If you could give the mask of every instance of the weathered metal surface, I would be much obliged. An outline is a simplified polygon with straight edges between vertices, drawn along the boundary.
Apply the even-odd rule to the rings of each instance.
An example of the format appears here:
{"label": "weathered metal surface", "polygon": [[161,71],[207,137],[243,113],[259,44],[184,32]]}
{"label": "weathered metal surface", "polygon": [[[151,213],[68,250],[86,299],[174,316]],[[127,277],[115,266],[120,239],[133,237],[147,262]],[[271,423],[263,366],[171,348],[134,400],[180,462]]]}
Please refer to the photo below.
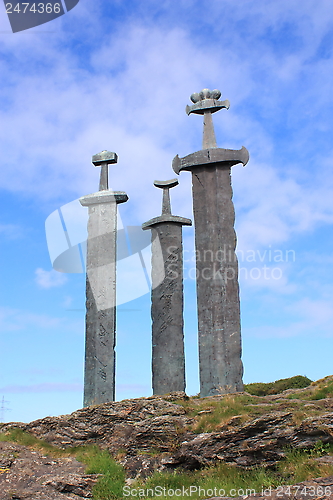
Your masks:
{"label": "weathered metal surface", "polygon": [[[175,391],[185,391],[185,364],[183,322],[183,267],[182,244],[182,228],[180,224],[162,222],[152,227],[152,288],[151,297],[152,303],[151,307],[152,327],[152,378],[153,394],[164,394]],[[162,252],[165,277],[158,286],[160,273],[158,252]]]}
{"label": "weathered metal surface", "polygon": [[188,115],[192,113],[199,114],[204,114],[208,109],[211,114],[224,108],[229,109],[230,105],[229,100],[219,101],[219,99],[221,96],[221,92],[216,89],[212,91],[208,89],[204,89],[199,93],[195,93],[190,96],[191,101],[194,103],[192,106],[186,106],[186,112]]}
{"label": "weathered metal surface", "polygon": [[118,157],[116,153],[105,150],[100,153],[96,154],[92,156],[92,163],[96,166],[101,166],[105,161],[109,164],[117,163],[118,159]]}
{"label": "weathered metal surface", "polygon": [[175,391],[185,391],[185,367],[183,321],[183,263],[182,240],[182,225],[192,225],[191,219],[171,215],[171,209],[168,189],[178,184],[178,180],[174,179],[170,181],[155,181],[154,186],[163,188],[163,194],[162,215],[152,219],[142,225],[142,229],[151,229],[152,233],[152,288],[151,297],[152,303],[151,307],[152,327],[152,378],[153,394],[164,394]]}
{"label": "weathered metal surface", "polygon": [[185,157],[181,158],[177,155],[173,158],[172,167],[176,174],[183,170],[192,170],[193,167],[207,164],[208,165],[212,165],[216,163],[226,162],[231,166],[241,163],[245,166],[249,159],[249,154],[247,149],[243,146],[240,150],[233,150],[220,148],[204,149],[188,155]]}
{"label": "weathered metal surface", "polygon": [[177,223],[181,225],[190,225],[192,224],[191,220],[183,217],[166,214],[163,214],[163,215],[153,218],[146,222],[142,224],[142,229],[150,229],[151,226],[161,223]]}
{"label": "weathered metal surface", "polygon": [[[116,328],[116,245],[117,223],[117,204],[128,201],[127,193],[121,192],[113,192],[102,188],[99,192],[80,198],[80,203],[84,206],[88,206],[89,215],[88,224],[87,258],[86,267],[86,328],[85,351],[84,392],[84,407],[115,400],[115,350],[116,338],[115,334]],[[101,173],[101,181],[108,182],[107,164],[105,159],[98,164],[106,168]],[[100,161],[94,155],[93,160]]]}
{"label": "weathered metal surface", "polygon": [[178,179],[170,179],[172,180],[164,181],[159,181],[155,180],[154,182],[154,186],[163,189],[162,213],[162,215],[167,214],[171,214],[170,194],[169,193],[170,188],[177,186],[179,183]]}
{"label": "weathered metal surface", "polygon": [[238,264],[235,252],[236,236],[234,229],[234,209],[232,201],[232,193],[230,173],[230,167],[218,164],[212,167],[206,166],[196,167],[192,174],[193,205],[194,211],[196,255],[199,351],[200,381],[200,393],[201,397],[218,394],[243,391],[242,379],[243,369],[241,359],[240,304],[239,305]]}
{"label": "weathered metal surface", "polygon": [[204,115],[203,137],[203,149],[209,150],[211,148],[217,148],[217,146],[214,128],[212,117],[212,115],[210,111],[205,110]]}
{"label": "weathered metal surface", "polygon": [[234,228],[235,215],[232,199],[231,176],[231,166],[240,163],[247,164],[249,157],[248,151],[243,146],[239,151],[217,148],[211,113],[229,107],[229,101],[219,102],[220,91],[205,89],[197,94],[192,94],[191,99],[195,104],[185,110],[189,113],[194,112],[204,115],[203,149],[183,158],[175,157],[172,166],[177,175],[182,170],[192,171],[192,183],[195,232],[197,288],[199,354],[200,397],[242,391],[243,387],[242,377],[240,313],[237,258],[235,253],[236,239]]}
{"label": "weathered metal surface", "polygon": [[92,156],[92,163],[96,166],[101,166],[100,183],[99,190],[109,190],[108,181],[108,164],[117,163],[118,157],[116,153],[105,150],[98,154]]}

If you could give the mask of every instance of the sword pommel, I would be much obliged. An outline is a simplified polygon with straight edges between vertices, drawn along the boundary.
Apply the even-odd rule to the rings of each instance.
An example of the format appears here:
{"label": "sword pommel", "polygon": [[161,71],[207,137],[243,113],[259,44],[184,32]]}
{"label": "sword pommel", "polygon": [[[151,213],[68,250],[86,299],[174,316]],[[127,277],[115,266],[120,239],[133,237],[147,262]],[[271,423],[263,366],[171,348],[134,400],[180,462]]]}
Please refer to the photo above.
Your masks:
{"label": "sword pommel", "polygon": [[194,93],[189,97],[194,104],[190,106],[186,106],[186,112],[188,115],[192,113],[199,114],[203,114],[207,112],[213,113],[220,110],[224,108],[229,110],[230,104],[229,100],[219,101],[219,99],[221,96],[221,92],[216,89],[214,90],[204,89],[198,93]]}
{"label": "sword pommel", "polygon": [[100,166],[104,163],[110,164],[117,163],[118,159],[117,153],[104,150],[100,153],[92,156],[92,163],[96,166]]}
{"label": "sword pommel", "polygon": [[155,180],[154,185],[155,187],[163,189],[162,212],[160,216],[151,219],[142,225],[143,230],[149,229],[153,226],[157,224],[164,223],[174,223],[188,226],[192,225],[192,220],[178,216],[172,215],[171,210],[170,195],[169,190],[179,184],[178,178],[176,178],[169,180],[165,181],[161,181]]}
{"label": "sword pommel", "polygon": [[154,182],[154,186],[163,189],[162,215],[172,214],[171,213],[171,209],[170,200],[169,189],[178,185],[179,183],[178,179],[176,178],[169,180],[165,181],[161,181],[155,180]]}
{"label": "sword pommel", "polygon": [[161,181],[155,180],[154,182],[154,186],[160,188],[167,189],[165,188],[170,188],[174,187],[179,184],[179,182],[177,178],[166,181]]}

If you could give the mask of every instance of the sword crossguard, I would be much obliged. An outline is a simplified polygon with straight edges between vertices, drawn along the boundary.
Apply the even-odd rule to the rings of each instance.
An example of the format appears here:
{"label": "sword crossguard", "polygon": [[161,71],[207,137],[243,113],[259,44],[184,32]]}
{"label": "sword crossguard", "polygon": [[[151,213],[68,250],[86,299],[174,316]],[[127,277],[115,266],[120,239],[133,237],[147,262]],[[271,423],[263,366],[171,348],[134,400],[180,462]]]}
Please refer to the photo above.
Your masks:
{"label": "sword crossguard", "polygon": [[109,189],[108,184],[108,165],[110,164],[117,163],[118,157],[116,153],[105,150],[100,153],[96,154],[92,156],[92,162],[96,168],[96,166],[101,166],[100,181],[99,190],[101,191]]}

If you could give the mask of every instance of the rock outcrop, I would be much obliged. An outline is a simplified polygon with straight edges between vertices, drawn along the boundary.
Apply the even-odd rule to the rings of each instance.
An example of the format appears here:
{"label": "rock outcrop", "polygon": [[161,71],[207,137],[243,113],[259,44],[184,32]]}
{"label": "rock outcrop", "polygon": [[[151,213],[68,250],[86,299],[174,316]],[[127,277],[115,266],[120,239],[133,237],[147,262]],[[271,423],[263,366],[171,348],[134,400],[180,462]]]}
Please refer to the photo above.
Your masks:
{"label": "rock outcrop", "polygon": [[[269,400],[258,399],[259,403],[251,406],[262,406],[263,414],[255,418],[248,417],[247,421],[242,423],[242,416],[232,416],[219,426],[219,432],[194,433],[194,425],[202,413],[209,413],[210,410],[202,410],[196,415],[188,411],[182,401],[186,402],[187,396],[183,393],[175,393],[165,397],[154,397],[106,403],[78,410],[70,415],[55,417],[48,417],[27,424],[21,423],[12,423],[0,425],[0,432],[7,432],[14,428],[19,428],[60,448],[89,444],[98,444],[101,448],[108,449],[112,455],[124,465],[130,478],[140,476],[145,477],[155,470],[167,470],[179,468],[194,469],[222,461],[242,467],[263,466],[272,466],[284,457],[286,448],[301,449],[311,449],[319,440],[323,443],[333,443],[333,400],[328,400],[319,407],[309,402],[308,407],[316,410],[315,415],[304,418],[296,425],[291,401],[282,397],[270,396]],[[272,401],[279,401],[274,407],[280,411],[272,410]],[[214,396],[211,401],[220,401],[224,398]],[[197,400],[199,405],[203,400]],[[205,398],[206,405],[209,398]]]}
{"label": "rock outcrop", "polygon": [[4,442],[0,442],[0,500],[7,500],[11,499],[20,500],[80,500],[92,497],[92,486],[98,481],[98,475],[94,474],[84,474],[85,466],[73,458],[66,458],[56,459],[45,456],[37,451],[33,451],[26,447],[21,445]]}
{"label": "rock outcrop", "polygon": [[234,428],[228,428],[232,422],[232,418],[225,431],[199,434],[189,441],[183,442],[173,457],[173,465],[182,465],[189,469],[198,468],[217,461],[223,461],[236,464],[244,467],[259,465],[272,466],[278,461],[285,457],[285,450],[289,448],[298,449],[312,449],[319,440],[323,443],[333,443],[333,413],[325,413],[320,416],[307,418],[298,426],[293,423],[291,412],[273,412],[259,417]]}

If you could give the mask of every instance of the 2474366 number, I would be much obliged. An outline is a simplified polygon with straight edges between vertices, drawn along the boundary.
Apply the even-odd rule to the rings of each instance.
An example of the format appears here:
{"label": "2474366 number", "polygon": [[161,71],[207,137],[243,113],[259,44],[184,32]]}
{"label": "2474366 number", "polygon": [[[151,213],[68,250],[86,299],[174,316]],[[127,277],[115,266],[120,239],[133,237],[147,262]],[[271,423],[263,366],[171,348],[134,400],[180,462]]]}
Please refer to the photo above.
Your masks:
{"label": "2474366 number", "polygon": [[49,13],[47,14],[55,13],[57,14],[61,12],[61,4],[59,3],[51,4],[53,3],[36,3],[24,2],[20,2],[15,4],[10,3],[6,3],[6,10],[7,14],[18,13],[24,14],[30,12],[36,14]]}

